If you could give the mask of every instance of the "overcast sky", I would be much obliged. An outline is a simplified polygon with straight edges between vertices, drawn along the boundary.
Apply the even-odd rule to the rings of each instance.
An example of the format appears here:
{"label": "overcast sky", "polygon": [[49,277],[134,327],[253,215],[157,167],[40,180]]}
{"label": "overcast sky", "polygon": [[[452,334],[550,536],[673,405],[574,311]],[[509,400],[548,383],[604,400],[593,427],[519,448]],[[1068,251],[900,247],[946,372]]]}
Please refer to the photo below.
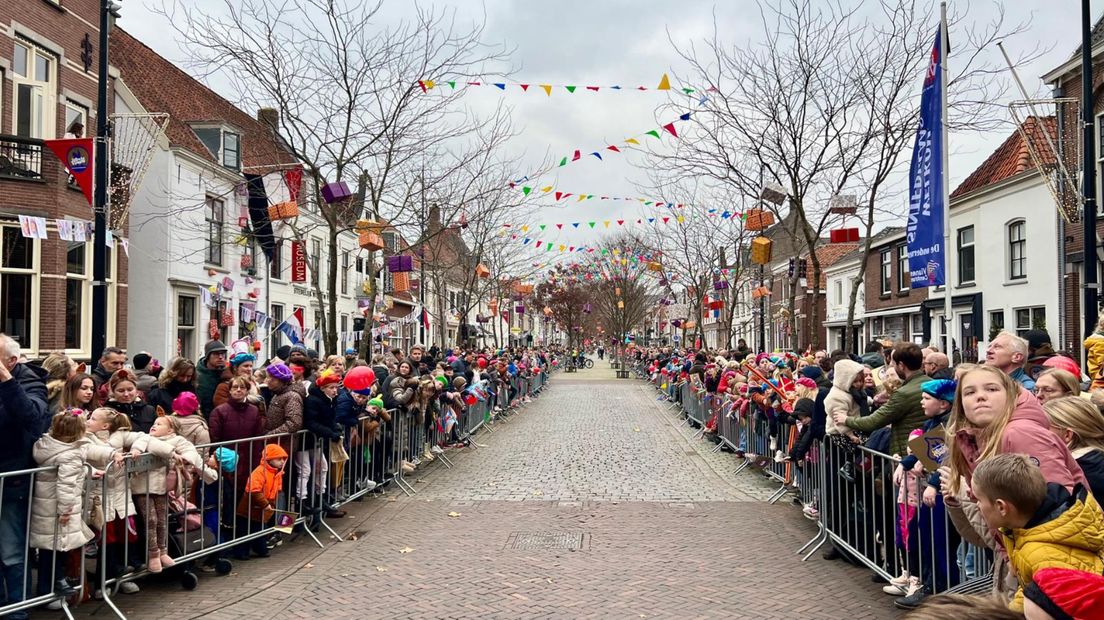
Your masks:
{"label": "overcast sky", "polygon": [[[715,14],[723,37],[733,46],[761,38],[757,5],[746,0],[731,0],[721,3],[693,0],[561,0],[553,3],[534,0],[487,0],[483,2],[438,2],[434,5],[455,7],[461,19],[480,20],[486,14],[486,41],[512,46],[516,82],[655,86],[664,72],[685,75],[688,71],[668,42],[668,35],[679,44],[699,43],[712,34]],[[555,93],[550,97],[532,87],[528,93],[484,87],[471,92],[472,105],[490,104],[504,97],[513,107],[512,115],[522,134],[514,146],[519,170],[529,170],[547,155],[570,155],[576,148],[586,153],[658,126],[656,109],[664,100],[659,93],[627,91]],[[1029,21],[1029,32],[1005,43],[1011,54],[1039,45],[1053,49],[1041,59],[1023,68],[1021,76],[1034,93],[1047,93],[1039,77],[1068,58],[1077,44],[1080,12],[1071,4],[1057,11],[1055,3],[1029,0],[1004,3],[1007,22]],[[567,166],[549,180],[564,192],[640,196],[637,186],[648,182],[637,154],[607,154],[602,162],[592,159]],[[166,24],[148,5],[162,0],[127,0],[120,25],[171,61],[180,62],[185,57]],[[656,212],[614,203],[589,202],[544,208],[542,217],[532,219],[550,223],[610,219],[633,220]],[[1006,131],[986,136],[952,136],[951,186],[964,179],[1008,136]],[[992,20],[1000,3],[988,2],[957,3],[957,9],[968,11],[970,23]],[[594,240],[595,232],[558,232],[558,242],[580,245]],[[191,5],[218,12],[226,10],[224,0],[188,0]],[[407,5],[403,1],[395,10],[401,13]]]}

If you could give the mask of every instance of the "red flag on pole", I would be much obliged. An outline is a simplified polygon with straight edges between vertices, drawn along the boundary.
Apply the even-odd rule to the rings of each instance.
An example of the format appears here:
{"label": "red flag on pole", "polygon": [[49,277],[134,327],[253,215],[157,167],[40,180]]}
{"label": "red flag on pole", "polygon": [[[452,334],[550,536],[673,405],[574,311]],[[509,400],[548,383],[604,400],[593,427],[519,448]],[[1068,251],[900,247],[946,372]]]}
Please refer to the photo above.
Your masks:
{"label": "red flag on pole", "polygon": [[93,203],[94,147],[94,138],[75,138],[69,139],[44,140],[46,147],[57,156],[70,175],[75,179],[91,207]]}

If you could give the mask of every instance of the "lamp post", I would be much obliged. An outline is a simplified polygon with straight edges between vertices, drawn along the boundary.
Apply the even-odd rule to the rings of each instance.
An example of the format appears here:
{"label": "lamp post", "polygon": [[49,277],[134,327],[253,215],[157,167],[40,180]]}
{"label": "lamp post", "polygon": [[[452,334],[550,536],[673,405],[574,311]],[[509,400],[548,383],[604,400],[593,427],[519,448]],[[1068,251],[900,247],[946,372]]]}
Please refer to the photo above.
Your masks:
{"label": "lamp post", "polygon": [[1084,247],[1084,287],[1083,294],[1084,336],[1091,335],[1096,324],[1098,309],[1098,267],[1096,235],[1097,209],[1095,196],[1096,190],[1095,167],[1096,163],[1093,94],[1092,28],[1090,18],[1090,0],[1081,0],[1082,50],[1081,66],[1082,88],[1082,100],[1081,105],[1083,132],[1082,148],[1083,148],[1082,192],[1084,199],[1083,219]]}
{"label": "lamp post", "polygon": [[109,31],[114,19],[118,17],[120,6],[109,0],[100,0],[97,100],[97,119],[95,145],[94,192],[93,210],[94,214],[92,306],[91,361],[98,360],[107,344],[107,290],[106,273],[107,251],[107,204],[108,162],[107,141],[109,133],[108,114],[108,66]]}

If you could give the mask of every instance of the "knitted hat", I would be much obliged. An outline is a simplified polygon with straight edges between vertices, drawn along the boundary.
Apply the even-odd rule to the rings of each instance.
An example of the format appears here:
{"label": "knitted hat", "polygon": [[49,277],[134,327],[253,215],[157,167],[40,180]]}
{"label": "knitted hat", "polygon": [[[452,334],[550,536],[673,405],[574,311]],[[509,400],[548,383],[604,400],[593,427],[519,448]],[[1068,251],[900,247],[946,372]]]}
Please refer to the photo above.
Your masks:
{"label": "knitted hat", "polygon": [[369,406],[373,406],[382,409],[386,408],[383,401],[380,397],[376,397],[369,400],[368,403]]}
{"label": "knitted hat", "polygon": [[764,352],[762,352],[755,356],[755,363],[758,364],[764,360],[770,360],[770,356]]}
{"label": "knitted hat", "polygon": [[228,447],[223,446],[216,449],[213,453],[221,469],[226,472],[232,473],[236,470],[236,466],[238,462],[238,456],[236,452]]}
{"label": "knitted hat", "polygon": [[953,403],[955,392],[957,385],[954,380],[944,379],[934,379],[922,383],[920,387],[923,393],[927,393],[934,398]]}
{"label": "knitted hat", "polygon": [[1048,358],[1043,364],[1044,367],[1061,369],[1066,371],[1080,379],[1081,375],[1081,367],[1077,361],[1069,357],[1059,354]]}
{"label": "knitted hat", "polygon": [[292,380],[292,374],[290,369],[284,364],[280,363],[270,365],[266,368],[267,374],[271,377],[282,381],[289,382]]}
{"label": "knitted hat", "polygon": [[341,374],[331,369],[325,369],[319,374],[314,383],[317,387],[322,388],[329,385],[338,384],[341,382]]}
{"label": "knitted hat", "polygon": [[283,360],[287,360],[290,355],[290,351],[291,349],[290,345],[281,345],[276,351],[276,356]]}
{"label": "knitted hat", "polygon": [[814,390],[817,389],[817,385],[814,380],[804,376],[797,378],[795,384]]}
{"label": "knitted hat", "polygon": [[230,365],[235,368],[243,363],[256,361],[256,357],[248,353],[242,352],[234,355],[230,360]]}
{"label": "knitted hat", "polygon": [[219,352],[226,353],[229,349],[219,340],[213,340],[206,343],[204,349],[203,359],[206,359],[210,354]]}
{"label": "knitted hat", "polygon": [[1104,576],[1065,568],[1043,568],[1034,573],[1032,582],[1024,589],[1024,597],[1032,601],[1056,620],[1074,620],[1104,617]]}
{"label": "knitted hat", "polygon": [[823,372],[817,365],[811,365],[803,368],[799,372],[800,376],[813,380],[814,382],[822,376]]}
{"label": "knitted hat", "polygon": [[147,368],[153,357],[147,352],[143,351],[136,354],[133,358],[133,367],[137,370],[142,370]]}
{"label": "knitted hat", "polygon": [[171,406],[174,413],[179,416],[188,416],[193,414],[199,409],[199,402],[197,396],[193,392],[185,391],[179,394],[172,402]]}
{"label": "knitted hat", "polygon": [[1023,336],[1025,340],[1027,340],[1031,350],[1037,349],[1046,344],[1051,344],[1051,339],[1046,330],[1039,330],[1033,329],[1025,332]]}

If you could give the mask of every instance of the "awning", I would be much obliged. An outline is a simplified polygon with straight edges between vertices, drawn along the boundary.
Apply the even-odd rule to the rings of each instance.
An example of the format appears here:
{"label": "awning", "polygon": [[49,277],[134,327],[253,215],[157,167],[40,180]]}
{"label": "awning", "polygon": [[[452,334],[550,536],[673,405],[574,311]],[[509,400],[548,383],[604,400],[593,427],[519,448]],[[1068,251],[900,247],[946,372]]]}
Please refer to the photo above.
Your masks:
{"label": "awning", "polygon": [[918,305],[889,309],[882,311],[866,311],[863,318],[867,319],[875,317],[881,317],[901,315],[916,313],[920,312],[922,306]]}
{"label": "awning", "polygon": [[[843,320],[831,321],[824,321],[821,326],[828,327],[845,327],[847,322],[844,318]],[[852,321],[852,326],[863,326],[863,319],[856,319]]]}

